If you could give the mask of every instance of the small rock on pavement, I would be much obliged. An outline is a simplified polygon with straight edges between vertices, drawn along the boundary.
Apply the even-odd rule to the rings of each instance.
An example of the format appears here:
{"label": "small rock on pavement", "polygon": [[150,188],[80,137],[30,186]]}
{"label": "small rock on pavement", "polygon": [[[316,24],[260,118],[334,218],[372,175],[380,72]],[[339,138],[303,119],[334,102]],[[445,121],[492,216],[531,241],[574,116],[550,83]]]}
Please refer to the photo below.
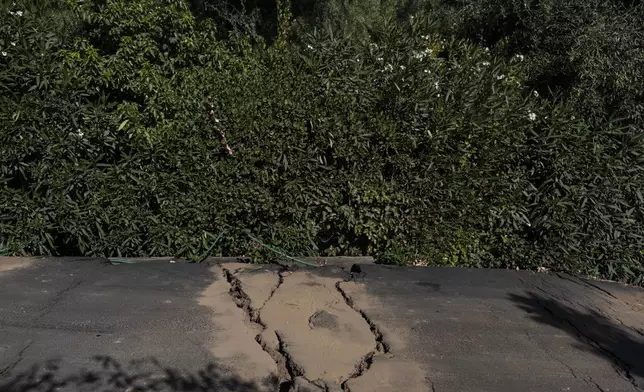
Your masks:
{"label": "small rock on pavement", "polygon": [[309,324],[311,328],[325,328],[333,330],[337,330],[339,325],[337,316],[330,313],[325,310],[320,310],[322,311],[317,311],[311,316],[309,320]]}

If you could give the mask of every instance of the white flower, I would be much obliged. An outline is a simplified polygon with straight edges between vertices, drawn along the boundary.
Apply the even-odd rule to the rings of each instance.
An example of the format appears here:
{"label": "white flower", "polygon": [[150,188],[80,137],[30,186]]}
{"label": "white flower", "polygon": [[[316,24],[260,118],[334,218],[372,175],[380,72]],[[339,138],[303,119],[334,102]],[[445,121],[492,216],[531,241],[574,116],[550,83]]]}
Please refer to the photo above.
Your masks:
{"label": "white flower", "polygon": [[503,75],[498,75],[497,78],[497,80],[501,80],[505,79],[505,75],[501,74]]}
{"label": "white flower", "polygon": [[381,57],[379,57],[375,59],[378,61],[381,62],[383,61],[383,58]]}
{"label": "white flower", "polygon": [[6,57],[7,56],[7,52],[3,51],[1,53],[2,56]]}
{"label": "white flower", "polygon": [[518,54],[513,57],[519,60],[519,61],[523,61],[524,59],[524,55]]}
{"label": "white flower", "polygon": [[23,15],[23,11],[16,11],[16,13],[14,13],[18,16],[22,16]]}
{"label": "white flower", "polygon": [[487,47],[485,47],[484,50],[485,53],[489,53],[490,49]]}
{"label": "white flower", "polygon": [[430,56],[433,52],[434,51],[430,48],[428,48],[422,51],[413,51],[412,53],[412,57],[414,57],[416,59],[421,61],[426,57]]}
{"label": "white flower", "polygon": [[307,48],[310,50],[313,50],[313,46],[309,44],[307,44]]}
{"label": "white flower", "polygon": [[530,111],[528,113],[528,119],[531,121],[535,121],[537,116],[536,115],[534,112]]}
{"label": "white flower", "polygon": [[423,35],[420,37],[424,40],[429,40],[430,38],[430,36],[428,35]]}
{"label": "white flower", "polygon": [[401,65],[400,64],[400,69],[403,70],[407,69],[406,68],[405,66]]}
{"label": "white flower", "polygon": [[538,98],[539,96],[539,95],[538,91],[534,90],[533,93],[534,96]]}
{"label": "white flower", "polygon": [[16,42],[11,42],[11,46],[15,46],[14,47],[16,46]]}
{"label": "white flower", "polygon": [[439,82],[437,81],[436,80],[435,84],[434,84],[436,89],[439,89]]}
{"label": "white flower", "polygon": [[387,64],[385,67],[385,70],[388,71],[393,71],[393,66],[391,64]]}
{"label": "white flower", "polygon": [[414,266],[419,266],[424,267],[428,265],[427,261],[426,261],[423,259],[415,259],[413,263]]}
{"label": "white flower", "polygon": [[426,69],[422,71],[425,73],[429,74],[432,72],[430,70]]}
{"label": "white flower", "polygon": [[15,15],[15,12],[9,11],[10,16],[11,15]]}
{"label": "white flower", "polygon": [[76,134],[76,135],[81,138],[85,135],[84,134],[81,130],[82,129],[78,128]]}
{"label": "white flower", "polygon": [[369,48],[373,49],[377,49],[378,47],[379,46],[375,43],[370,43],[369,46]]}
{"label": "white flower", "polygon": [[480,64],[484,66],[489,66],[490,64],[490,62],[485,61]]}
{"label": "white flower", "polygon": [[437,94],[437,97],[441,97],[441,94]]}

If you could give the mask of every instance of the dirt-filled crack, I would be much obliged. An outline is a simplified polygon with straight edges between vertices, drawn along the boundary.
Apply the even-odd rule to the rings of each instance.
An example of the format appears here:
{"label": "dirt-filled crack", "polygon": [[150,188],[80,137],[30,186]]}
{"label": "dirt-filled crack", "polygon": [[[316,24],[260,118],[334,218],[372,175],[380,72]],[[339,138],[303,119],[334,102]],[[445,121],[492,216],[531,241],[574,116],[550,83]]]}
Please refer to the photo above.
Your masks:
{"label": "dirt-filled crack", "polygon": [[[304,370],[296,363],[288,352],[286,344],[283,335],[278,331],[274,331],[278,341],[277,355],[284,360],[282,361],[290,379],[281,382],[279,392],[289,392],[294,386],[294,382],[297,377],[301,377],[309,383],[317,386],[316,383],[304,377]],[[326,385],[322,385],[321,388],[326,389]]]}
{"label": "dirt-filled crack", "polygon": [[389,353],[390,347],[385,341],[382,333],[377,326],[363,310],[356,306],[351,297],[342,289],[341,284],[346,281],[340,281],[335,284],[336,289],[342,296],[346,304],[352,309],[361,315],[362,318],[367,322],[374,337],[376,344],[375,349],[366,354],[356,366],[354,371],[347,380],[344,381],[341,385],[342,390],[346,392],[350,392],[347,382],[351,380],[359,377],[365,373],[370,367],[373,361],[374,355],[381,355]]}
{"label": "dirt-filled crack", "polygon": [[367,322],[370,327],[371,332],[374,334],[375,340],[377,344],[376,351],[384,354],[389,353],[390,347],[385,341],[382,333],[377,326],[371,319],[363,310],[356,306],[351,298],[341,287],[341,283],[345,281],[340,281],[335,284],[335,286],[338,291],[342,296],[345,301],[345,303],[355,311],[360,314],[363,319]]}
{"label": "dirt-filled crack", "polygon": [[277,331],[275,332],[279,345],[275,347],[264,340],[262,333],[266,330],[266,326],[262,321],[260,315],[260,311],[264,306],[272,297],[284,281],[282,274],[283,270],[279,272],[279,279],[278,283],[272,290],[268,298],[262,305],[261,309],[256,309],[251,306],[251,298],[243,291],[242,282],[235,275],[225,268],[222,268],[226,279],[230,285],[230,294],[235,304],[247,314],[251,323],[258,325],[262,331],[255,336],[255,340],[260,346],[275,362],[277,366],[277,374],[279,381],[279,392],[286,392],[292,389],[295,377],[303,377],[303,370],[295,363],[287,352],[283,337]]}
{"label": "dirt-filled crack", "polygon": [[284,281],[284,277],[283,272],[285,271],[279,271],[278,274],[278,283],[272,289],[268,297],[263,303],[258,310],[258,312],[262,312],[261,311],[267,303],[271,300],[275,293],[280,287],[283,283]]}

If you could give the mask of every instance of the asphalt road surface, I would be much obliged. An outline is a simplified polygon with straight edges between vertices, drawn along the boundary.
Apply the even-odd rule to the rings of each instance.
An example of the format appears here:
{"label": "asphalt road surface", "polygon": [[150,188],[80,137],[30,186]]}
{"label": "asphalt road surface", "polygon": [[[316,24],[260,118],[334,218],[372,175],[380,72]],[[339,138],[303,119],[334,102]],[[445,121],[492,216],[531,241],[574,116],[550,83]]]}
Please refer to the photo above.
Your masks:
{"label": "asphalt road surface", "polygon": [[112,266],[104,260],[57,258],[29,259],[0,258],[0,391],[245,391],[455,392],[472,391],[644,391],[644,290],[613,283],[585,280],[567,275],[521,271],[379,266],[340,259],[318,268],[296,266],[252,265],[221,261],[191,264],[164,259]]}

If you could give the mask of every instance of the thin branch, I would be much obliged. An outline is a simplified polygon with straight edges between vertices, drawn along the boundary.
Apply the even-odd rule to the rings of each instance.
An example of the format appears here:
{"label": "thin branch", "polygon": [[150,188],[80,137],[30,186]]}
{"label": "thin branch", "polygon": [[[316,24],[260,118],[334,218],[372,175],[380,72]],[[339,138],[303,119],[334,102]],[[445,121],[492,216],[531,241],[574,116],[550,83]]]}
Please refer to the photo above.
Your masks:
{"label": "thin branch", "polygon": [[222,142],[227,152],[227,155],[232,156],[233,152],[228,143],[225,134],[218,125],[220,121],[219,119],[215,118],[214,107],[214,102],[210,101],[210,107],[209,116],[213,124],[213,128],[218,132],[222,140]]}

